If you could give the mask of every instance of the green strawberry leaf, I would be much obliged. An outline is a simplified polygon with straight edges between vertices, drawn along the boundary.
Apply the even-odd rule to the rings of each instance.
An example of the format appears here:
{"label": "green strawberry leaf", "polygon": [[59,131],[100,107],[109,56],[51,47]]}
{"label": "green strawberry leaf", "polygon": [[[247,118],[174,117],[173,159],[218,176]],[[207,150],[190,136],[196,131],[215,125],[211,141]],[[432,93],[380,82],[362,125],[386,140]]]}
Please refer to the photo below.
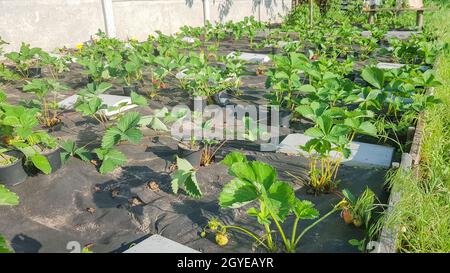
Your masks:
{"label": "green strawberry leaf", "polygon": [[35,167],[42,171],[42,172],[46,174],[50,174],[52,169],[50,164],[46,157],[42,156],[44,155],[38,154],[37,153],[32,156],[31,157],[31,161]]}
{"label": "green strawberry leaf", "polygon": [[196,198],[200,198],[202,197],[202,193],[199,186],[197,181],[195,172],[190,172],[186,179],[184,183],[184,189],[189,196]]}
{"label": "green strawberry leaf", "polygon": [[177,158],[177,164],[178,170],[181,170],[185,172],[189,172],[195,169],[194,168],[186,159],[185,159],[178,157]]}
{"label": "green strawberry leaf", "polygon": [[230,174],[242,180],[245,180],[251,182],[255,181],[256,177],[256,176],[250,164],[245,162],[238,162],[234,164],[229,168],[229,170]]}
{"label": "green strawberry leaf", "polygon": [[384,71],[376,67],[371,67],[369,68],[365,68],[362,72],[361,77],[367,82],[378,89],[382,89],[384,86],[385,80]]}
{"label": "green strawberry leaf", "polygon": [[237,178],[235,178],[225,185],[219,197],[219,203],[221,207],[236,208],[242,207],[246,204],[255,200],[258,198],[258,193],[255,187],[249,182],[244,181]]}
{"label": "green strawberry leaf", "polygon": [[315,209],[314,210],[314,205],[312,202],[305,200],[301,200],[297,199],[295,200],[293,209],[294,213],[298,219],[314,219],[318,217],[319,216],[319,212]]}

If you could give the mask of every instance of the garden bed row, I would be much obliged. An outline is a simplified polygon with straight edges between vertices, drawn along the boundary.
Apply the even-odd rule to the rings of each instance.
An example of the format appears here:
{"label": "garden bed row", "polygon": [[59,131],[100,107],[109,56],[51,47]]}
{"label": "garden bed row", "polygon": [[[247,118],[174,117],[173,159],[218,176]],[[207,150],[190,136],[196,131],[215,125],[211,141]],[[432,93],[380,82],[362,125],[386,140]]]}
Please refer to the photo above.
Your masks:
{"label": "garden bed row", "polygon": [[[50,130],[50,134],[61,142],[74,141],[77,146],[96,151],[97,156],[83,162],[76,150],[62,168],[49,175],[34,175],[12,189],[22,198],[19,206],[8,208],[1,207],[0,230],[17,252],[66,252],[68,242],[77,241],[97,252],[122,251],[135,242],[151,234],[159,234],[203,252],[239,252],[264,251],[249,238],[240,233],[226,234],[232,238],[227,246],[219,247],[214,241],[214,233],[203,234],[205,227],[217,220],[224,226],[244,226],[261,237],[266,230],[245,212],[251,205],[246,205],[234,210],[225,208],[222,199],[223,191],[233,177],[232,164],[228,167],[220,162],[232,152],[240,151],[250,161],[258,161],[271,165],[277,172],[280,180],[289,181],[296,199],[312,201],[320,215],[328,215],[344,197],[341,192],[346,188],[347,210],[353,205],[351,195],[360,196],[369,188],[382,206],[389,196],[384,187],[384,179],[388,166],[340,163],[344,158],[339,159],[333,172],[336,189],[326,185],[325,193],[318,194],[311,184],[314,177],[315,155],[312,149],[307,156],[261,151],[257,150],[259,141],[228,141],[211,157],[214,161],[186,172],[196,177],[196,185],[201,191],[199,200],[188,197],[193,192],[185,186],[178,194],[174,194],[174,177],[183,168],[175,156],[179,154],[179,141],[168,132],[163,132],[153,124],[172,114],[158,115],[160,109],[168,108],[168,112],[179,103],[190,104],[186,91],[179,87],[182,78],[172,75],[156,79],[158,69],[143,72],[140,78],[151,78],[131,94],[131,103],[143,102],[138,107],[120,114],[118,120],[112,120],[104,129],[98,115],[79,114],[81,108],[61,111],[61,130]],[[282,91],[290,94],[292,87],[286,85],[280,71],[301,80],[304,93],[296,98],[303,101],[312,98],[311,94],[320,92],[320,88],[330,88],[319,95],[318,101],[330,103],[330,94],[334,89],[320,82],[335,79],[341,84],[348,79],[326,72],[316,64],[327,65],[327,60],[313,54],[307,57],[297,52],[287,52],[275,55],[267,64],[243,64],[243,72],[237,77],[240,82],[239,92],[230,88],[225,88],[230,98],[229,105],[266,105],[274,101],[266,96]],[[353,225],[345,225],[341,215],[336,212],[321,220],[311,232],[302,237],[300,252],[350,252],[359,250],[348,242],[353,239],[361,240],[367,237],[366,231]],[[300,103],[301,109],[295,109],[295,117],[280,129],[280,142],[297,132],[326,141],[323,147],[340,144],[332,134],[331,127],[343,129],[334,116],[310,115],[319,113],[318,107],[312,103]],[[63,73],[57,80],[70,87],[68,93],[59,93],[55,98],[59,102],[75,94],[88,94],[96,99],[99,93],[111,95],[123,95],[122,83],[107,80],[115,84],[100,92],[104,75],[92,73],[88,80],[79,64],[72,64],[69,73]],[[360,82],[368,93],[374,90],[391,95],[386,79],[397,76],[380,69],[367,68],[368,64],[394,60],[374,50],[369,60],[362,58],[356,66],[342,73],[351,78],[350,82]],[[362,118],[349,120],[357,127],[350,138],[338,153],[347,153],[352,161],[361,150],[346,147],[353,145],[352,139],[378,145],[380,140],[371,132],[379,128],[364,118],[372,116],[363,111]],[[207,47],[182,49],[188,52],[204,52],[227,56],[236,51],[260,54],[274,53],[274,48],[257,50],[248,47],[249,39],[222,41],[218,50],[214,53]],[[10,84],[5,90],[10,104],[16,105],[34,96],[19,91],[26,86],[23,81]],[[80,50],[79,60],[97,54],[104,44],[117,42],[102,38]],[[105,163],[107,157],[100,156],[113,150],[126,156],[127,160],[111,169]],[[366,94],[362,97],[352,94],[356,104],[377,102]],[[210,67],[224,67],[223,59],[217,58],[196,74],[199,75]],[[231,72],[230,67],[239,65],[239,56],[225,62],[227,77]],[[114,59],[109,60],[111,52],[107,50],[104,57],[108,59],[107,73],[115,73]],[[119,140],[104,138],[111,129],[121,130]],[[295,219],[287,218],[284,223],[286,234],[291,234]],[[194,91],[216,87],[207,77],[207,87],[196,85]],[[136,112],[130,128],[121,129],[122,124],[133,116]],[[126,134],[138,128],[140,133],[139,141],[135,141],[133,134]],[[298,225],[305,226],[314,222],[310,219],[302,219]],[[137,119],[152,121],[139,128]],[[156,67],[167,67],[166,59],[161,59]],[[192,73],[185,78],[197,84],[202,82],[192,80],[196,73]],[[359,154],[366,162],[374,154]],[[159,49],[159,55],[164,56],[169,47]],[[336,69],[341,63],[332,61],[330,66]],[[90,101],[76,101],[76,108],[82,103],[88,105]],[[293,109],[281,99],[280,106]],[[151,99],[148,103],[141,95],[149,95]],[[326,157],[321,157],[322,165],[328,162]],[[303,65],[293,68],[300,59]],[[114,142],[112,146],[105,144],[105,140]],[[397,142],[403,141],[402,136],[397,136]],[[292,62],[289,68],[283,65],[287,62]],[[322,134],[331,134],[329,139]],[[251,40],[256,43],[263,40]],[[320,152],[316,145],[315,152]],[[365,134],[369,137],[358,137]]]}

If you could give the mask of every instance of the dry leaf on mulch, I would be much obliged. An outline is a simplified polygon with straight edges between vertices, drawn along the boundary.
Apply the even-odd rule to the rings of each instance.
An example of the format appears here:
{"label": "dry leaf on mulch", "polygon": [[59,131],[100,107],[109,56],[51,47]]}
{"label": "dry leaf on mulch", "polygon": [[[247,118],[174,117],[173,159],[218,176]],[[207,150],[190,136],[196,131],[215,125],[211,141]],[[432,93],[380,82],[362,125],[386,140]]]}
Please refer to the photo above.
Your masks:
{"label": "dry leaf on mulch", "polygon": [[160,190],[159,186],[156,181],[152,181],[148,183],[147,186],[149,189],[155,192],[158,192]]}

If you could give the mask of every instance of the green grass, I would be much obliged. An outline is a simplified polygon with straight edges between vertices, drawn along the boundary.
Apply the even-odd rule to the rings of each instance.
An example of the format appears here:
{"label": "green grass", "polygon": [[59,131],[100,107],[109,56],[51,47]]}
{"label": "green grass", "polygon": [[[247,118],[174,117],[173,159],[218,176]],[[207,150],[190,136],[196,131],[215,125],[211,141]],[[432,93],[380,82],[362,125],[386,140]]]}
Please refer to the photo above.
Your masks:
{"label": "green grass", "polygon": [[[398,248],[400,252],[416,252],[420,253],[431,252],[450,252],[450,111],[450,54],[440,56],[436,64],[437,73],[443,85],[435,90],[435,96],[442,100],[442,102],[427,109],[425,113],[425,125],[419,177],[415,177],[409,172],[398,171],[390,176],[388,180],[393,190],[401,192],[401,199],[385,218],[385,224],[391,227],[395,226],[400,227],[399,234]],[[427,24],[441,40],[450,42],[450,7],[447,6],[427,17]]]}

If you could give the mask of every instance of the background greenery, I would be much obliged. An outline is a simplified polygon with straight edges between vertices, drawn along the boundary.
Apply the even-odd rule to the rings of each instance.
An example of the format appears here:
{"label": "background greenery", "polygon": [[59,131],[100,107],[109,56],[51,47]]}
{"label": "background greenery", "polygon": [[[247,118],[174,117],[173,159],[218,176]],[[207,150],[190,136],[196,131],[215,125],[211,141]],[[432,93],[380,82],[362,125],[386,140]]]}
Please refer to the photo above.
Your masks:
{"label": "background greenery", "polygon": [[[394,191],[400,191],[402,195],[401,199],[385,218],[387,226],[400,226],[398,246],[400,252],[450,252],[450,116],[449,112],[450,106],[450,55],[442,53],[436,64],[437,73],[443,85],[435,89],[435,95],[442,100],[442,104],[433,105],[426,110],[424,135],[419,176],[415,177],[412,173],[397,172],[390,177],[389,181]],[[426,28],[433,31],[442,41],[450,42],[450,6],[448,1],[427,1],[427,3],[437,9],[435,12],[426,14]]]}

